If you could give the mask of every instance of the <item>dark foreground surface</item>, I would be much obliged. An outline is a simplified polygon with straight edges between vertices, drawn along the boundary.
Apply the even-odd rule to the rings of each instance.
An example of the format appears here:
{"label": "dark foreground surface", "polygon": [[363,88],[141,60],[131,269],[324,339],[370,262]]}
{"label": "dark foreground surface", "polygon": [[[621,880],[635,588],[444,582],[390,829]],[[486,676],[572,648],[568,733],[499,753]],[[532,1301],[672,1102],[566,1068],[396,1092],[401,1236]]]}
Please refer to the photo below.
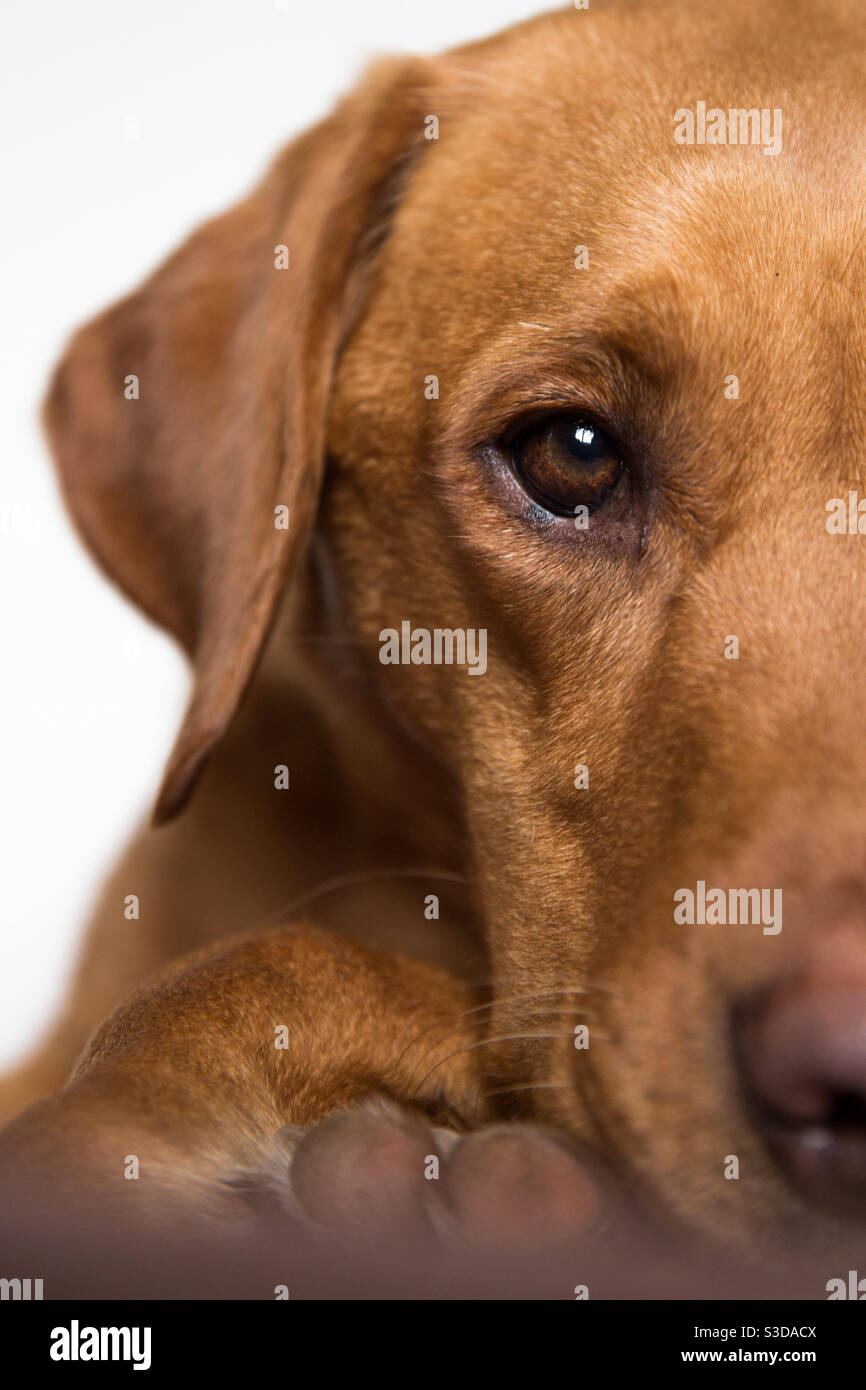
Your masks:
{"label": "dark foreground surface", "polygon": [[737,1260],[722,1252],[648,1228],[629,1234],[594,1234],[559,1242],[541,1230],[517,1245],[484,1244],[359,1231],[347,1235],[315,1234],[275,1209],[253,1214],[244,1226],[120,1223],[115,1212],[103,1214],[96,1206],[74,1210],[56,1207],[47,1194],[37,1208],[7,1204],[0,1217],[0,1278],[42,1279],[43,1299],[241,1299],[355,1299],[730,1300],[827,1300],[833,1291],[844,1302],[857,1292],[850,1270],[861,1269],[862,1297],[866,1302],[866,1251],[849,1250],[803,1258],[781,1256],[773,1265]]}
{"label": "dark foreground surface", "polygon": [[[357,1231],[351,1237],[315,1236],[278,1211],[254,1212],[244,1227],[124,1225],[97,1209],[54,1208],[46,1201],[4,1210],[0,1227],[0,1315],[4,1352],[20,1361],[21,1369],[64,1377],[189,1372],[224,1376],[274,1368],[290,1374],[305,1336],[309,1353],[357,1368],[392,1345],[393,1320],[382,1321],[370,1302],[547,1301],[579,1302],[564,1322],[544,1312],[482,1313],[416,1308],[399,1313],[400,1332],[411,1335],[412,1360],[421,1352],[425,1374],[437,1374],[430,1358],[446,1354],[442,1334],[459,1321],[461,1362],[518,1373],[515,1358],[536,1346],[539,1317],[554,1337],[562,1326],[577,1367],[591,1357],[603,1371],[650,1373],[706,1365],[798,1365],[827,1378],[847,1376],[860,1362],[864,1313],[841,1305],[861,1298],[855,1255],[848,1254],[769,1267],[740,1261],[652,1232],[557,1242],[542,1232],[518,1249]],[[365,1302],[365,1312],[309,1308],[321,1300]]]}

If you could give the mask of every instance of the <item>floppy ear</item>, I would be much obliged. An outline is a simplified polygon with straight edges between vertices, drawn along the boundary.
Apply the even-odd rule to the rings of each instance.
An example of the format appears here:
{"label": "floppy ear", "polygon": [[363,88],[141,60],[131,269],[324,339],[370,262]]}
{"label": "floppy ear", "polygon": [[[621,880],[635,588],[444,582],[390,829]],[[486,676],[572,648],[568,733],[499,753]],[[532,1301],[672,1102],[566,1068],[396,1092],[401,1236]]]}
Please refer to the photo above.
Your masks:
{"label": "floppy ear", "polygon": [[[107,573],[152,617],[178,638],[194,661],[194,692],[165,773],[154,817],[162,822],[181,809],[208,755],[225,730],[252,675],[288,574],[298,564],[312,529],[323,467],[329,387],[338,350],[363,293],[363,280],[413,154],[423,143],[423,91],[429,86],[431,66],[415,61],[380,64],[333,115],[287,148],[257,190],[234,210],[202,227],[135,293],[87,325],[73,339],[51,385],[44,413],[67,503],[84,537]],[[277,527],[275,508],[289,508],[289,529]]]}

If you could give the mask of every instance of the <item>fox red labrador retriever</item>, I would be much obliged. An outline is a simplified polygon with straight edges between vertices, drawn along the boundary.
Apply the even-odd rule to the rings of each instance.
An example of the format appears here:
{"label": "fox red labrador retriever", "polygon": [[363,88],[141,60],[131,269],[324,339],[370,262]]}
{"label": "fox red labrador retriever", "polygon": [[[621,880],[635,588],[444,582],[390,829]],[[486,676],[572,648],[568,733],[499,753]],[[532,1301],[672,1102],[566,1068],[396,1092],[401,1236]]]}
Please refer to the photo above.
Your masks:
{"label": "fox red labrador retriever", "polygon": [[190,653],[195,684],[154,815],[106,883],[65,1014],[37,1056],[6,1085],[11,1121],[0,1147],[9,1181],[45,1182],[167,1212],[235,1213],[244,1175],[269,1175],[313,1222],[456,1221],[479,1233],[574,1229],[605,1219],[601,1167],[684,1223],[742,1246],[832,1249],[866,1210],[866,770],[861,732],[864,691],[866,338],[866,216],[863,198],[866,10],[845,0],[814,6],[783,0],[591,0],[435,59],[385,62],[320,125],[291,144],[246,202],[199,230],[143,287],[76,335],[53,381],[45,413],[68,505],[101,566]]}

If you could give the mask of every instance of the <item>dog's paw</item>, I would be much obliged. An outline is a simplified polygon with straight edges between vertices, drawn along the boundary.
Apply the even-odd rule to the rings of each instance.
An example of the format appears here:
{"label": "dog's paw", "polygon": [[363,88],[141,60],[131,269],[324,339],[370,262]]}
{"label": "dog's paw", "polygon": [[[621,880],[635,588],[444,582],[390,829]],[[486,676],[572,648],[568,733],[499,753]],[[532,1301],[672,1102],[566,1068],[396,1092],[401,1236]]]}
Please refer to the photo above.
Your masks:
{"label": "dog's paw", "polygon": [[602,1215],[604,1179],[593,1156],[547,1131],[528,1125],[492,1125],[464,1136],[431,1127],[422,1117],[378,1099],[330,1117],[310,1130],[285,1129],[276,1138],[289,1161],[290,1202],[296,1214],[320,1231],[348,1235],[370,1231],[403,1239],[463,1240],[512,1248],[572,1237],[596,1228]]}

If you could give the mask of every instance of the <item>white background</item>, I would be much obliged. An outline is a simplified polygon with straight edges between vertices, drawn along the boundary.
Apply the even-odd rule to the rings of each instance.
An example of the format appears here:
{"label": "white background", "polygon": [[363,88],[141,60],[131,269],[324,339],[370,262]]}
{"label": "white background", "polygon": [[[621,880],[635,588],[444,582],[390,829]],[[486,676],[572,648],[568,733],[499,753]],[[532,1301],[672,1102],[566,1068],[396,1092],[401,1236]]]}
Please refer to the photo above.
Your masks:
{"label": "white background", "polygon": [[[4,0],[0,22],[0,139],[3,145],[2,306],[0,321],[0,575],[3,665],[0,734],[0,1065],[28,1048],[56,1008],[88,908],[101,876],[146,807],[156,787],[187,691],[184,663],[167,638],[149,626],[99,577],[62,513],[36,416],[47,375],[70,329],[134,285],[198,221],[240,196],[283,141],[319,117],[353,80],[366,59],[387,52],[430,52],[492,32],[547,6],[528,0],[336,0],[318,4],[295,0],[140,0]],[[125,135],[129,116],[140,122],[139,139]]]}

